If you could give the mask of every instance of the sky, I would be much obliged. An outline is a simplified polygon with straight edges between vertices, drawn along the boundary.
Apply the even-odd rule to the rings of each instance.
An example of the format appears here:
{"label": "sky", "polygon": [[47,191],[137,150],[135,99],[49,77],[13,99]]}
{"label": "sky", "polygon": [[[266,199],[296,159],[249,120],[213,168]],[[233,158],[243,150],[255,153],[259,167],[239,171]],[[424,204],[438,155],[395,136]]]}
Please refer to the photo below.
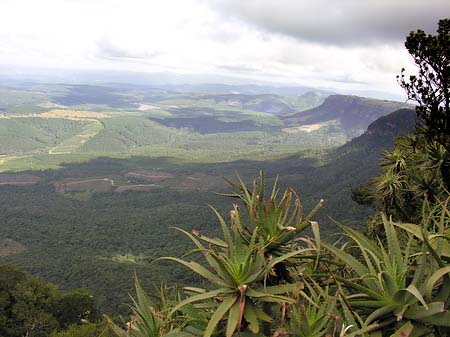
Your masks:
{"label": "sky", "polygon": [[450,16],[450,0],[201,0],[0,0],[0,65],[79,70],[126,70],[145,73],[168,72],[182,75],[203,74],[250,80],[255,83],[259,81],[310,86],[340,90],[376,90],[397,94],[403,91],[395,81],[402,66],[414,72],[412,61],[404,47],[405,36],[412,30],[422,29],[429,33],[435,33],[439,19]]}

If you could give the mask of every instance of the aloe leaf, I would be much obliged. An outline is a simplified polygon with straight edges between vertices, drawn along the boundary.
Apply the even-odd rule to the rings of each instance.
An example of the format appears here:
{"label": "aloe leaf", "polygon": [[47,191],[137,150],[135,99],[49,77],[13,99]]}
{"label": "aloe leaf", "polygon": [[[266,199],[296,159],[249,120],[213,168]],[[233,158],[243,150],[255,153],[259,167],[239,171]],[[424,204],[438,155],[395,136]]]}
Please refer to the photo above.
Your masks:
{"label": "aloe leaf", "polygon": [[421,227],[415,224],[407,223],[403,223],[393,222],[393,225],[402,229],[408,232],[413,235],[417,238],[422,241],[423,239],[423,237]]}
{"label": "aloe leaf", "polygon": [[411,322],[407,322],[401,327],[393,334],[392,333],[391,337],[409,337],[411,334],[414,328],[414,326]]}
{"label": "aloe leaf", "polygon": [[425,308],[427,310],[429,309],[427,304],[424,299],[421,293],[415,286],[411,284],[404,290],[406,291],[413,295]]}
{"label": "aloe leaf", "polygon": [[148,296],[142,288],[135,274],[135,283],[136,295],[137,299],[132,298],[134,305],[133,311],[137,318],[137,322],[135,324],[143,334],[150,336],[159,334],[160,326],[158,320],[153,313],[149,308],[151,308],[150,300]]}
{"label": "aloe leaf", "polygon": [[257,316],[258,319],[269,323],[272,322],[273,318],[268,315],[258,306],[254,306],[255,312]]}
{"label": "aloe leaf", "polygon": [[252,198],[245,184],[238,173],[236,171],[235,174],[239,181],[240,185],[239,189],[244,193],[244,198],[241,197],[241,198],[248,206]]}
{"label": "aloe leaf", "polygon": [[231,294],[230,294],[225,297],[224,301],[220,304],[214,313],[209,321],[204,333],[203,337],[209,337],[211,336],[220,320],[224,317],[225,314],[231,307],[236,301],[237,297]]}
{"label": "aloe leaf", "polygon": [[391,275],[386,272],[381,272],[380,276],[384,283],[389,296],[393,296],[398,290],[398,286],[395,282]]}
{"label": "aloe leaf", "polygon": [[246,293],[249,297],[257,299],[262,301],[271,302],[281,303],[286,302],[293,303],[296,301],[295,300],[289,297],[277,295],[268,294],[268,293],[255,290],[249,287],[248,287],[246,291]]}
{"label": "aloe leaf", "polygon": [[263,171],[261,169],[259,173],[260,179],[260,186],[259,191],[258,193],[262,201],[264,199],[265,195],[264,196],[265,190],[265,176]]}
{"label": "aloe leaf", "polygon": [[228,287],[233,287],[237,286],[237,284],[233,276],[233,270],[231,269],[235,269],[230,265],[230,262],[226,260],[222,257],[215,254],[211,254],[210,256],[215,262],[215,266],[216,264],[218,274],[222,276]]}
{"label": "aloe leaf", "polygon": [[129,332],[122,329],[115,324],[108,316],[104,315],[104,317],[106,320],[109,326],[117,336],[122,337],[130,337],[130,333]]}
{"label": "aloe leaf", "polygon": [[450,266],[446,266],[446,267],[441,268],[436,271],[431,275],[426,284],[425,289],[425,295],[427,298],[431,298],[432,294],[432,292],[435,286],[439,279],[450,273]]}
{"label": "aloe leaf", "polygon": [[194,302],[203,300],[212,299],[217,296],[231,293],[232,291],[226,288],[222,288],[200,294],[192,296],[184,300],[179,302],[176,306],[173,307],[169,314],[169,316],[170,316],[178,310],[185,306],[186,305]]}
{"label": "aloe leaf", "polygon": [[169,260],[174,261],[183,265],[190,269],[194,272],[205,278],[211,282],[216,284],[220,286],[224,286],[227,287],[228,285],[221,279],[214,274],[212,273],[201,265],[193,261],[188,262],[178,258],[172,257],[164,257],[157,259],[160,260]]}
{"label": "aloe leaf", "polygon": [[412,281],[411,284],[416,285],[420,283],[420,287],[422,287],[424,281],[426,269],[428,265],[427,262],[427,253],[426,246],[427,245],[423,244],[422,245],[421,257],[418,263],[418,267],[417,267]]}
{"label": "aloe leaf", "polygon": [[250,323],[248,327],[250,331],[254,333],[258,333],[259,331],[259,326],[256,313],[253,304],[250,302],[245,305],[244,313],[244,317],[247,322]]}
{"label": "aloe leaf", "polygon": [[405,312],[404,317],[408,319],[411,319],[418,320],[435,314],[444,311],[444,303],[442,302],[434,302],[428,304],[428,310],[424,308],[417,305],[409,308]]}
{"label": "aloe leaf", "polygon": [[346,300],[345,295],[340,295],[342,296],[339,296],[338,300],[342,309],[344,316],[344,321],[348,323],[349,325],[353,326],[357,326],[357,324],[354,316],[349,306],[348,305],[347,298]]}
{"label": "aloe leaf", "polygon": [[[218,265],[210,255],[208,250],[206,250],[196,237],[190,233],[180,228],[175,227],[175,229],[181,232],[190,238],[198,248],[200,252],[202,252],[209,265],[218,272],[219,272],[219,267]],[[221,276],[224,277],[224,275]]]}
{"label": "aloe leaf", "polygon": [[317,269],[320,260],[321,242],[321,238],[320,233],[319,226],[318,222],[314,221],[312,221],[310,222],[313,235],[315,240],[317,253],[316,263],[315,264],[314,269]]}
{"label": "aloe leaf", "polygon": [[302,284],[300,283],[291,283],[287,284],[283,284],[274,286],[268,286],[264,288],[264,292],[268,294],[272,294],[275,295],[285,293],[291,293],[297,290],[298,289],[302,288]]}
{"label": "aloe leaf", "polygon": [[269,264],[268,269],[271,269],[276,265],[290,258],[304,253],[307,252],[313,251],[313,249],[305,248],[307,249],[301,249],[287,253],[283,255],[272,260]]}
{"label": "aloe leaf", "polygon": [[205,236],[201,235],[197,237],[199,238],[199,239],[207,243],[217,246],[221,248],[226,248],[228,247],[225,241],[222,240],[217,238],[212,238]]}
{"label": "aloe leaf", "polygon": [[181,331],[176,329],[174,330],[173,330],[164,335],[164,337],[195,337],[196,335],[187,331]]}
{"label": "aloe leaf", "polygon": [[363,294],[371,298],[381,301],[385,302],[389,299],[382,294],[381,294],[377,291],[364,286],[352,281],[348,280],[348,279],[337,276],[335,276],[336,279],[341,282],[348,287],[361,291]]}
{"label": "aloe leaf", "polygon": [[199,239],[208,243],[218,246],[222,248],[226,248],[227,246],[226,242],[222,240],[215,238],[210,238],[205,236],[199,235],[194,235],[181,228],[175,227],[173,228],[181,232],[190,238],[199,249],[204,249],[204,246],[200,243]]}
{"label": "aloe leaf", "polygon": [[221,215],[213,206],[209,205],[209,206],[211,209],[215,214],[219,221],[222,228],[223,233],[226,244],[229,246],[232,244],[232,240],[230,232],[225,221]]}
{"label": "aloe leaf", "polygon": [[395,229],[390,220],[386,218],[385,214],[381,214],[384,226],[387,241],[388,245],[389,253],[391,257],[395,262],[397,267],[402,267],[402,271],[404,268],[405,263],[400,249],[400,243],[399,243]]}
{"label": "aloe leaf", "polygon": [[351,255],[338,248],[335,247],[324,243],[324,246],[346,264],[348,265],[361,277],[369,273],[368,269],[360,262],[355,258]]}
{"label": "aloe leaf", "polygon": [[188,292],[191,292],[199,294],[201,293],[205,293],[206,291],[205,289],[196,287],[184,287],[183,289]]}
{"label": "aloe leaf", "polygon": [[386,305],[376,310],[370,314],[367,318],[365,322],[366,325],[368,325],[373,322],[387,315],[393,311],[397,308],[398,308],[398,305]]}
{"label": "aloe leaf", "polygon": [[356,300],[348,299],[348,301],[351,305],[355,307],[366,308],[378,308],[383,306],[386,305],[386,302],[384,301],[362,300]]}
{"label": "aloe leaf", "polygon": [[324,204],[323,200],[320,200],[311,211],[307,214],[303,220],[303,223],[308,221],[311,220],[314,215],[322,208]]}
{"label": "aloe leaf", "polygon": [[370,239],[361,233],[350,227],[343,225],[338,222],[334,220],[331,220],[339,227],[351,238],[356,242],[357,241],[360,243],[360,247],[362,247],[373,254],[375,254],[380,260],[382,256],[379,251],[380,251],[379,247]]}
{"label": "aloe leaf", "polygon": [[[444,268],[446,265],[439,255],[433,247],[428,238],[426,235],[423,235],[423,240],[425,244],[428,248],[433,257],[441,268]],[[425,231],[424,229],[421,230]]]}
{"label": "aloe leaf", "polygon": [[236,302],[230,307],[228,318],[226,330],[226,337],[231,337],[236,329],[237,325],[238,325],[239,315],[239,304],[240,303]]}
{"label": "aloe leaf", "polygon": [[433,325],[440,326],[450,327],[450,311],[446,311],[442,312],[429,316],[420,319],[420,322]]}

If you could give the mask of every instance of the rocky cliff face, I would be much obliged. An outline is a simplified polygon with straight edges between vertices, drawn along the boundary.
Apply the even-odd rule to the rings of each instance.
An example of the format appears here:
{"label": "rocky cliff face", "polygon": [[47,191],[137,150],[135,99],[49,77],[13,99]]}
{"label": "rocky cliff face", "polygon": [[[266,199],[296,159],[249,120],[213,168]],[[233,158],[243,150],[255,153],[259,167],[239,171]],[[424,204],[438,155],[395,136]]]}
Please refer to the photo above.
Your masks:
{"label": "rocky cliff face", "polygon": [[339,121],[342,127],[349,138],[352,138],[364,132],[368,125],[379,118],[399,109],[409,107],[405,104],[396,102],[372,99],[355,96],[339,95],[331,95],[319,106],[315,108],[294,114],[287,115],[283,117],[286,124],[293,125],[304,125],[325,122],[335,120]]}
{"label": "rocky cliff face", "polygon": [[387,137],[395,138],[414,131],[415,121],[416,116],[414,110],[410,109],[400,109],[378,119],[369,125],[365,134],[368,137]]}
{"label": "rocky cliff face", "polygon": [[382,150],[388,150],[393,146],[395,139],[404,135],[414,132],[416,115],[414,110],[410,109],[399,109],[385,116],[381,117],[369,125],[366,132],[358,137],[355,138],[350,142],[344,145],[336,151],[346,152],[348,149],[363,148],[372,151],[378,152]]}

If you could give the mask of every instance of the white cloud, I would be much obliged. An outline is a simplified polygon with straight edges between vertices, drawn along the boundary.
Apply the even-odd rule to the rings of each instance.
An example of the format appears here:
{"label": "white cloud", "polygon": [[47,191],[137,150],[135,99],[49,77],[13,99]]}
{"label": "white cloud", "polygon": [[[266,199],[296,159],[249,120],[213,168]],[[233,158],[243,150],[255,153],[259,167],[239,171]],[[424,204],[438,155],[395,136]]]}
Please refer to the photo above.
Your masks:
{"label": "white cloud", "polygon": [[[81,69],[108,69],[142,71],[173,71],[179,73],[225,75],[260,80],[269,80],[341,89],[382,90],[401,93],[394,78],[401,67],[409,62],[401,40],[389,38],[389,28],[405,36],[408,32],[403,24],[383,26],[388,20],[377,15],[401,8],[383,0],[378,0],[376,6],[371,6],[373,17],[368,13],[358,15],[357,11],[362,9],[360,1],[352,0],[332,3],[345,4],[340,7],[323,5],[325,3],[298,1],[226,0],[128,0],[1,0],[0,5],[0,64]],[[321,38],[324,31],[341,27],[347,35],[351,25],[366,20],[372,24],[368,29],[362,28],[342,41],[336,37],[336,44]],[[369,36],[372,32],[379,44],[361,43],[361,36]],[[414,29],[421,25],[401,19]],[[356,5],[355,9],[348,11],[350,4]],[[438,22],[430,15],[429,21]],[[405,14],[399,11],[397,18]],[[431,0],[437,4],[441,0]]]}

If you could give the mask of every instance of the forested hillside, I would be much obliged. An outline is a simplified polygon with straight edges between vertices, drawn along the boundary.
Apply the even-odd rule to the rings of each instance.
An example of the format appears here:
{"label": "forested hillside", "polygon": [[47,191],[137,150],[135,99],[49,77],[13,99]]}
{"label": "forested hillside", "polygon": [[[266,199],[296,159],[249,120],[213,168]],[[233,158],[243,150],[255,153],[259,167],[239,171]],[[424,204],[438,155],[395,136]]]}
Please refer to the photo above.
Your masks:
{"label": "forested hillside", "polygon": [[0,175],[3,180],[0,208],[2,216],[0,262],[13,263],[66,289],[82,287],[92,291],[102,312],[126,312],[127,293],[131,291],[133,273],[135,269],[146,288],[165,280],[169,282],[176,280],[181,284],[190,282],[193,276],[163,262],[152,263],[156,258],[166,255],[177,255],[186,250],[188,245],[172,227],[176,226],[190,230],[195,228],[205,234],[216,235],[219,229],[215,216],[205,205],[212,204],[223,212],[227,210],[231,201],[213,193],[228,191],[224,176],[235,181],[234,169],[247,181],[258,174],[261,168],[273,179],[279,173],[281,186],[292,186],[301,196],[302,203],[308,208],[322,198],[327,202],[319,216],[323,236],[329,237],[338,230],[327,217],[361,228],[365,228],[365,217],[371,212],[370,208],[359,206],[350,199],[351,189],[369,182],[370,177],[380,172],[378,165],[382,150],[392,148],[393,138],[412,130],[414,123],[414,113],[409,110],[401,110],[372,123],[365,134],[342,147],[330,151],[312,150],[273,161],[243,161],[210,164],[184,163],[165,158],[134,157],[130,159],[101,158],[81,164],[66,164],[61,170],[27,171],[30,176],[38,177],[22,187],[19,182],[31,180],[22,174]]}

